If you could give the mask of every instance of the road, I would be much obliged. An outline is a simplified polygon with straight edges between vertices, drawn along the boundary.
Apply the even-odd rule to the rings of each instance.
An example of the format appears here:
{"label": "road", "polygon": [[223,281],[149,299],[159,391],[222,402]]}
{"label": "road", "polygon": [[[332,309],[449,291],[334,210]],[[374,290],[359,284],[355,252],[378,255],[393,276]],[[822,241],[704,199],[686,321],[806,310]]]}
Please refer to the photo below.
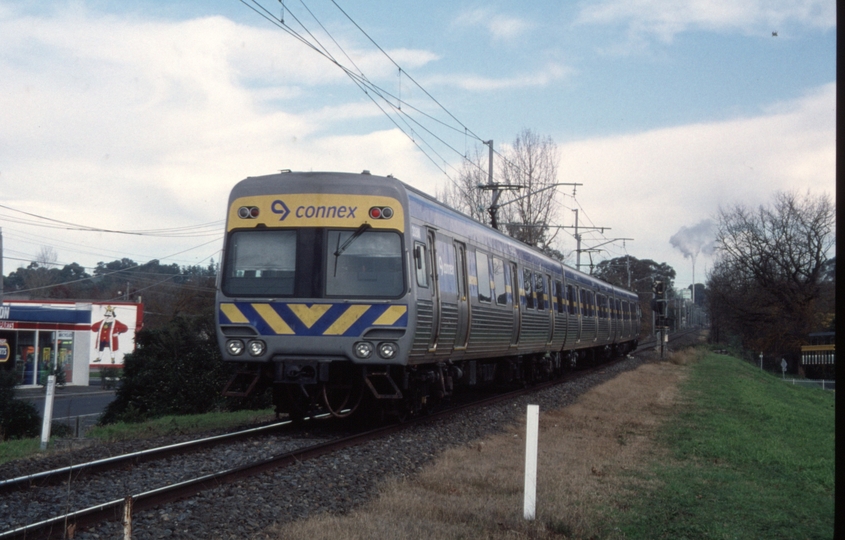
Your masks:
{"label": "road", "polygon": [[[61,420],[77,417],[98,416],[104,411],[105,407],[115,399],[115,392],[111,390],[103,390],[98,387],[87,387],[85,391],[74,391],[70,388],[64,388],[58,389],[55,395],[53,407],[53,420]],[[38,409],[39,415],[43,416],[45,400],[44,390],[19,392],[18,396],[22,401],[26,401],[32,404]]]}

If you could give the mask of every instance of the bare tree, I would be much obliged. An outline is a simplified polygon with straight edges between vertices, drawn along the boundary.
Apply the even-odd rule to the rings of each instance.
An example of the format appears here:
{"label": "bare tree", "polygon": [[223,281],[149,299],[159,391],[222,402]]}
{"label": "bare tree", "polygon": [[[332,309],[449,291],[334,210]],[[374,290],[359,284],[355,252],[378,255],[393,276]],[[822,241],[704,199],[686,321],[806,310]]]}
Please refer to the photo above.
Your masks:
{"label": "bare tree", "polygon": [[557,228],[551,235],[549,226],[556,217],[554,200],[555,194],[554,184],[557,183],[557,165],[559,161],[559,152],[557,146],[550,137],[543,137],[526,128],[519,133],[511,146],[505,148],[502,153],[501,167],[503,183],[523,186],[520,190],[512,194],[502,205],[502,221],[508,223],[508,231],[510,235],[528,244],[543,248],[549,245],[557,234]]}
{"label": "bare tree", "polygon": [[[554,186],[557,182],[557,164],[560,156],[557,147],[550,137],[541,137],[529,129],[523,129],[510,146],[503,147],[495,166],[494,177],[499,184],[521,186],[518,191],[503,191],[498,203],[498,223],[505,223],[504,232],[517,239],[541,249],[551,256],[563,260],[564,256],[550,245],[558,233],[558,229],[551,229],[550,225],[555,218],[555,191]],[[488,209],[491,203],[490,191],[481,190],[479,186],[488,184],[488,170],[489,164],[486,152],[477,146],[463,163],[458,179],[436,194],[438,200],[469,215],[480,222],[489,223]]]}
{"label": "bare tree", "polygon": [[58,255],[55,249],[50,246],[42,246],[35,260],[40,267],[48,268],[57,266]]}
{"label": "bare tree", "polygon": [[468,215],[481,223],[487,223],[487,209],[490,204],[490,195],[477,187],[488,183],[488,161],[485,154],[476,146],[462,163],[458,179],[446,185],[442,192],[438,191],[434,196],[440,201],[447,205]]}
{"label": "bare tree", "polygon": [[719,332],[725,331],[739,336],[746,347],[756,350],[796,356],[801,344],[806,342],[807,334],[818,329],[820,300],[823,290],[822,283],[829,253],[834,245],[835,207],[828,196],[799,195],[795,193],[777,193],[771,206],[760,206],[756,211],[740,205],[720,210],[716,236],[717,261],[708,276],[711,317]]}

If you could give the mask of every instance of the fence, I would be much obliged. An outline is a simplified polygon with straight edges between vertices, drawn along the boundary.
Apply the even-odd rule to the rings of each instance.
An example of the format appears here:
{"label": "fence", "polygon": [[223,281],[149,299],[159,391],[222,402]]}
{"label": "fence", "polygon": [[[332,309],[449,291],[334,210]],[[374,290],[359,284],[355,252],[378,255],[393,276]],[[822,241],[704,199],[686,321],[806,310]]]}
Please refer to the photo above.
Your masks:
{"label": "fence", "polygon": [[835,380],[828,380],[796,379],[783,379],[787,382],[791,382],[793,385],[800,385],[806,387],[815,388],[819,388],[823,390],[828,390],[835,391]]}

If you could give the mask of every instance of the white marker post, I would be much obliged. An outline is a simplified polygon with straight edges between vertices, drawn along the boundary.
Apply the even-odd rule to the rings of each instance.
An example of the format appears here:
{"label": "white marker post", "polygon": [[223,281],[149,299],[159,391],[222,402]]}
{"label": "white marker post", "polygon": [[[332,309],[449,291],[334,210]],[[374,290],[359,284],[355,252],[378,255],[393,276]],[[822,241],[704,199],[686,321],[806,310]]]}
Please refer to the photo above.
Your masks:
{"label": "white marker post", "polygon": [[40,448],[42,451],[46,450],[50,435],[50,431],[52,419],[52,413],[54,398],[56,379],[56,375],[49,375],[48,378],[45,401]]}
{"label": "white marker post", "polygon": [[535,517],[538,444],[539,405],[528,405],[527,412],[526,437],[525,477],[524,498],[524,518],[532,521]]}

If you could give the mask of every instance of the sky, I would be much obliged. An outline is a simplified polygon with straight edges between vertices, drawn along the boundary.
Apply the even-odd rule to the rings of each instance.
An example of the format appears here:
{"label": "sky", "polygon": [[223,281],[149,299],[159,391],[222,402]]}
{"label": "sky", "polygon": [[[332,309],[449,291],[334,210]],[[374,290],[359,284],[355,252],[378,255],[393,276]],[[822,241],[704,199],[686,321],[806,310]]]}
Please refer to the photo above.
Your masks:
{"label": "sky", "polygon": [[456,178],[463,158],[489,140],[500,153],[525,129],[553,140],[559,149],[558,182],[583,185],[558,187],[556,221],[564,227],[555,244],[575,264],[573,229],[576,208],[582,235],[582,264],[626,255],[668,263],[676,270],[678,288],[702,281],[712,261],[710,224],[722,208],[768,204],[777,190],[835,197],[836,7],[834,0],[604,0],[573,2],[430,1],[258,0],[139,0],[131,3],[96,0],[3,0],[0,4],[0,202],[4,275],[49,253],[59,266],[76,262],[88,268],[120,258],[189,266],[219,261],[228,191],[238,180],[283,170],[361,172],[393,176],[434,196]]}

